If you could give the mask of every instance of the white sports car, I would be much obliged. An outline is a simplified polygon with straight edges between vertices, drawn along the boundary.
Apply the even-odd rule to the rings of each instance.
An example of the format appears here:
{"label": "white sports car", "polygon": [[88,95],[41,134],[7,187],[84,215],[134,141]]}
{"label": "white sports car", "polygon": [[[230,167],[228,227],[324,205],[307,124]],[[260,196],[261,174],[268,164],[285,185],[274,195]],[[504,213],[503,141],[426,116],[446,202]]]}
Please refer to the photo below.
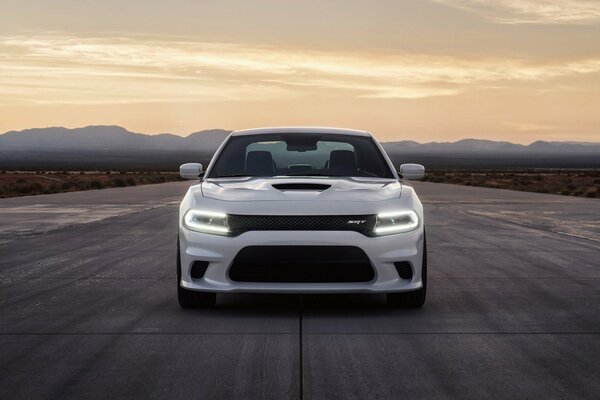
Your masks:
{"label": "white sports car", "polygon": [[181,165],[181,177],[200,181],[190,187],[180,206],[177,263],[177,284],[179,304],[185,308],[215,305],[217,293],[385,293],[389,305],[421,308],[426,298],[426,244],[423,207],[413,188],[403,181],[409,179],[422,179],[425,167],[417,164],[402,164],[397,173],[381,145],[367,132],[333,128],[284,127],[245,130],[232,132],[218,149],[204,175],[201,164],[192,163]]}

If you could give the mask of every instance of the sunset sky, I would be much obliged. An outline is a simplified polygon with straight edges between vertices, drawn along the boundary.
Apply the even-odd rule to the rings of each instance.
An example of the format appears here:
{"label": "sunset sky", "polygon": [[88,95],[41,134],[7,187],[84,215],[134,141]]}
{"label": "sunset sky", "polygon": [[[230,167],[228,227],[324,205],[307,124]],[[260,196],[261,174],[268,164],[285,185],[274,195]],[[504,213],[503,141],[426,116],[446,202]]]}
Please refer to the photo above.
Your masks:
{"label": "sunset sky", "polygon": [[600,141],[600,1],[596,0],[442,0],[322,1],[248,0],[98,1],[76,0],[0,1],[0,132],[36,127],[58,126],[73,127],[103,124],[120,125],[135,132],[186,134],[208,128],[236,129],[274,125],[330,125],[369,130],[381,140],[451,141],[471,137],[527,143],[538,140]]}

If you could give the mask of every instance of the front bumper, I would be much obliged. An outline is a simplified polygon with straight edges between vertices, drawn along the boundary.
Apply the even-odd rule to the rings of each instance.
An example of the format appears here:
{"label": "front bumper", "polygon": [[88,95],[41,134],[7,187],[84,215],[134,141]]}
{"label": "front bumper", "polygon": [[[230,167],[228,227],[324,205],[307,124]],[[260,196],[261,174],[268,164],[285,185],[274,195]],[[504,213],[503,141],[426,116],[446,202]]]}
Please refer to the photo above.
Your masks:
{"label": "front bumper", "polygon": [[[181,286],[187,289],[208,292],[266,293],[379,293],[410,291],[422,288],[421,272],[423,256],[423,241],[424,235],[422,225],[417,230],[400,234],[376,237],[368,237],[356,232],[346,231],[259,231],[247,232],[235,237],[228,237],[201,233],[180,228],[180,253],[182,273]],[[286,283],[234,282],[229,277],[229,270],[235,257],[239,251],[248,246],[355,246],[366,252],[374,271],[374,277],[370,282]],[[198,279],[192,278],[190,272],[192,264],[196,261],[207,261],[209,265],[203,277]],[[412,279],[401,279],[394,265],[395,262],[409,262],[413,269]],[[264,254],[265,259],[270,255]]]}

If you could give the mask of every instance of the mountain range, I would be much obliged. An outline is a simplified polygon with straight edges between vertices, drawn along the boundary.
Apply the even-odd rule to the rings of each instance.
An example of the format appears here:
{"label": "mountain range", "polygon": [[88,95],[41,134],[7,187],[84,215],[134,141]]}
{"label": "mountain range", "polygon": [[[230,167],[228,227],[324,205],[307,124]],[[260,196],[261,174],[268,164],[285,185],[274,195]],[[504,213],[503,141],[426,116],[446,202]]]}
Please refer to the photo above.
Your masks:
{"label": "mountain range", "polygon": [[21,150],[28,151],[57,150],[61,151],[92,150],[164,150],[168,151],[177,150],[188,150],[192,148],[211,152],[215,150],[231,131],[214,129],[191,133],[187,138],[167,133],[154,135],[149,135],[131,132],[120,126],[88,126],[82,128],[70,129],[59,127],[55,127],[17,131],[10,131],[0,135],[0,150]]}
{"label": "mountain range", "polygon": [[[211,156],[230,131],[219,129],[214,129],[195,132],[185,137],[169,134],[149,135],[131,132],[119,126],[89,126],[81,128],[71,129],[59,127],[10,131],[0,135],[0,169],[158,169],[163,170],[176,169],[180,163],[192,161],[208,162]],[[451,168],[600,168],[600,143],[558,142],[537,141],[529,145],[523,145],[500,141],[466,139],[455,142],[441,142],[419,143],[415,141],[400,141],[383,143],[384,147],[394,162],[420,162],[428,167]]]}

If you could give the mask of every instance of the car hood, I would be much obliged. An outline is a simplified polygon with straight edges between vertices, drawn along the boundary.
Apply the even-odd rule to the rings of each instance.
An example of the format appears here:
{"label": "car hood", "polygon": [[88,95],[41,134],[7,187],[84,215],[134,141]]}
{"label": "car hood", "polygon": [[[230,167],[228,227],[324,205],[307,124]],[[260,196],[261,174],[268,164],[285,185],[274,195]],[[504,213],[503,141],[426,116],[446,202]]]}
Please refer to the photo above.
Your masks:
{"label": "car hood", "polygon": [[224,201],[246,202],[253,201],[343,201],[382,201],[400,197],[402,185],[399,181],[391,179],[345,178],[236,178],[234,179],[209,179],[201,183],[202,195],[207,198]]}

